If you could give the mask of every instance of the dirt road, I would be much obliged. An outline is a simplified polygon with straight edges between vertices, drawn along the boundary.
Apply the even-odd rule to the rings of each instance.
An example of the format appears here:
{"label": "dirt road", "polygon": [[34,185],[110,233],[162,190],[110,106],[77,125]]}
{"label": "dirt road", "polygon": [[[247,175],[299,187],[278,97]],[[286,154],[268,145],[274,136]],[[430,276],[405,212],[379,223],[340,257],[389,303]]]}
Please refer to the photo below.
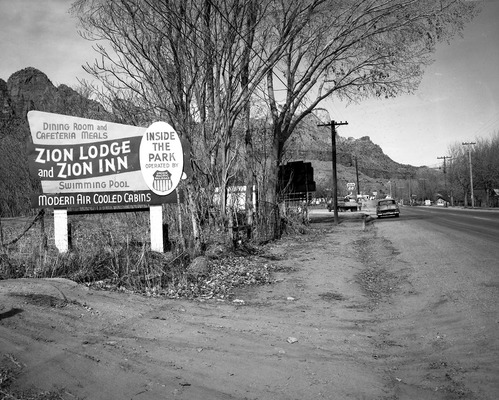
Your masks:
{"label": "dirt road", "polygon": [[262,263],[272,263],[278,267],[274,284],[248,288],[237,293],[233,301],[184,301],[142,297],[130,294],[94,291],[65,280],[0,280],[0,360],[4,377],[16,377],[8,388],[11,394],[20,390],[51,391],[64,399],[403,399],[495,399],[498,392],[498,334],[490,331],[475,340],[456,344],[462,333],[456,325],[467,317],[451,306],[456,299],[441,296],[428,274],[420,284],[413,254],[399,250],[380,233],[383,229],[369,223],[365,231],[360,220],[347,218],[337,228],[329,223],[316,224],[309,234],[285,238],[267,248],[266,257],[258,257]]}

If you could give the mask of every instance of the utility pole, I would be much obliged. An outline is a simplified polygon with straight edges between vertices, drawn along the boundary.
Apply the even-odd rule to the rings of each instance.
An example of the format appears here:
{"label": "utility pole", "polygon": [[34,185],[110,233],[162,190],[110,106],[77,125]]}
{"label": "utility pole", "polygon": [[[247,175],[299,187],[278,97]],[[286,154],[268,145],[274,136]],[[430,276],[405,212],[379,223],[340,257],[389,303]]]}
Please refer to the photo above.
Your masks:
{"label": "utility pole", "polygon": [[358,159],[356,154],[355,156],[355,164],[356,174],[357,192],[357,200],[358,200],[361,193],[360,192],[359,178],[358,163]]}
{"label": "utility pole", "polygon": [[411,206],[413,205],[412,192],[412,178],[409,174],[409,205]]}
{"label": "utility pole", "polygon": [[470,175],[470,179],[471,199],[471,205],[473,209],[474,207],[474,202],[473,183],[472,167],[471,156],[471,146],[477,143],[475,142],[463,142],[462,145],[468,146],[469,163]]}
{"label": "utility pole", "polygon": [[[447,187],[446,170],[446,159],[449,159],[453,157],[447,156],[440,156],[442,157],[437,157],[437,159],[444,159],[443,164],[444,182],[446,195],[447,197]],[[446,200],[445,207],[447,207],[447,202]]]}
{"label": "utility pole", "polygon": [[[451,205],[453,208],[454,204],[453,189],[453,177],[451,174],[450,179],[450,195]],[[452,172],[452,158],[449,159],[451,160],[450,163],[449,168]]]}
{"label": "utility pole", "polygon": [[334,213],[334,221],[335,225],[339,225],[338,208],[338,201],[337,174],[337,170],[336,166],[337,162],[336,145],[336,126],[344,125],[348,125],[348,122],[337,122],[333,120],[328,123],[318,124],[317,126],[321,127],[326,126],[331,126],[332,154],[332,167],[333,177],[332,175],[333,183],[332,198]]}

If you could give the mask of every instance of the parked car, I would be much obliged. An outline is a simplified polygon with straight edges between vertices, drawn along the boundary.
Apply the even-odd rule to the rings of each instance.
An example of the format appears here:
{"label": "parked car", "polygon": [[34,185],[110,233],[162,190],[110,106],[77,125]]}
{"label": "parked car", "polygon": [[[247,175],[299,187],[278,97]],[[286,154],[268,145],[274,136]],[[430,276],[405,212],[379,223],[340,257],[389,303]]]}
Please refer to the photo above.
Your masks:
{"label": "parked car", "polygon": [[[338,211],[352,211],[352,212],[361,210],[361,204],[360,204],[353,200],[348,197],[344,197],[346,198],[338,198]],[[329,212],[331,212],[334,208],[334,206],[332,200],[328,202],[327,207]]]}
{"label": "parked car", "polygon": [[378,200],[376,204],[376,213],[378,218],[391,216],[398,217],[399,217],[400,213],[399,207],[394,199],[381,199],[383,200]]}

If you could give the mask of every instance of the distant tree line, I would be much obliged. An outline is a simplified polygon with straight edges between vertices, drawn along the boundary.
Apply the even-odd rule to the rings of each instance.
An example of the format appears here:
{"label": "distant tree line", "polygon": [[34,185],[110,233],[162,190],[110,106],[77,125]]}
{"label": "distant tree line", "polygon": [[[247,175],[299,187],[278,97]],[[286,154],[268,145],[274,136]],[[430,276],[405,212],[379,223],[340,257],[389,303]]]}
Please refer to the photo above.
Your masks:
{"label": "distant tree line", "polygon": [[499,206],[499,189],[499,133],[497,131],[488,138],[477,138],[472,142],[476,143],[470,147],[457,142],[449,147],[449,154],[451,158],[448,163],[448,170],[449,190],[451,190],[455,201],[467,206],[471,205],[471,185],[469,151],[471,152],[471,167],[473,184],[474,200],[475,205],[479,207],[495,207]]}
{"label": "distant tree line", "polygon": [[[440,198],[452,205],[461,206],[471,206],[470,151],[471,153],[471,168],[473,183],[474,206],[479,207],[499,207],[499,147],[499,132],[495,131],[489,138],[476,138],[470,146],[457,142],[450,145],[444,162],[437,168],[421,167],[413,174],[402,179],[392,179],[392,193],[395,198],[402,199],[407,203],[422,204],[426,199],[435,202]],[[385,184],[382,195],[388,194]]]}

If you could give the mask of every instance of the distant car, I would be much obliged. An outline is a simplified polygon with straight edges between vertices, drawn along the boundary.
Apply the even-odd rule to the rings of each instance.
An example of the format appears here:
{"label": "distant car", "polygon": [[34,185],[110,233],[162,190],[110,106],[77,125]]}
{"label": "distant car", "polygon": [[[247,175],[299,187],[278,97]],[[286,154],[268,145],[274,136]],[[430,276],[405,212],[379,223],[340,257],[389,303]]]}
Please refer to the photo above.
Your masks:
{"label": "distant car", "polygon": [[[354,212],[356,211],[360,211],[361,207],[361,205],[356,202],[348,197],[344,197],[346,198],[338,198],[338,211],[350,211]],[[334,205],[332,201],[332,200],[328,202],[327,207],[329,212],[330,212],[334,209]]]}
{"label": "distant car", "polygon": [[400,213],[399,207],[394,199],[381,199],[383,200],[378,200],[376,204],[376,213],[378,218],[391,216],[398,217],[399,217]]}

